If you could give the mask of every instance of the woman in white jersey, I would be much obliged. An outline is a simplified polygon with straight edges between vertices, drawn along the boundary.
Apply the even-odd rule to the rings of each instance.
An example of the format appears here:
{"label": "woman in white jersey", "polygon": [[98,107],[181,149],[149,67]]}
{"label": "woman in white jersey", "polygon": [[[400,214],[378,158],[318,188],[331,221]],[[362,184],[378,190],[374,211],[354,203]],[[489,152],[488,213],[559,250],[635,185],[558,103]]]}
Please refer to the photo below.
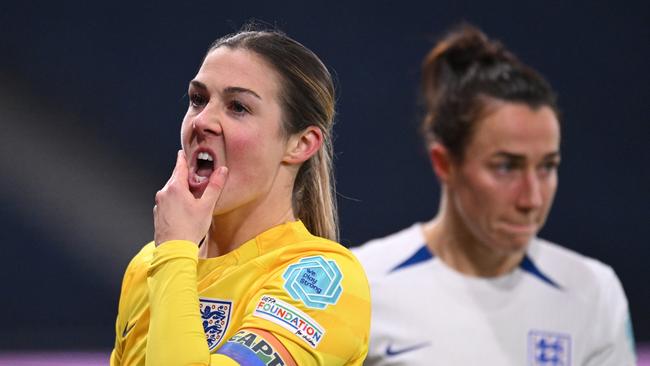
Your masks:
{"label": "woman in white jersey", "polygon": [[537,238],[551,207],[558,183],[557,168],[560,161],[560,126],[555,94],[542,76],[519,60],[499,43],[489,39],[478,29],[465,24],[451,32],[430,51],[422,64],[422,93],[426,110],[422,130],[433,169],[441,185],[441,198],[437,214],[430,222],[416,224],[396,234],[369,242],[355,251],[369,275],[373,304],[370,349],[366,364],[375,365],[633,365],[635,357],[627,303],[621,284],[611,268],[597,261]]}

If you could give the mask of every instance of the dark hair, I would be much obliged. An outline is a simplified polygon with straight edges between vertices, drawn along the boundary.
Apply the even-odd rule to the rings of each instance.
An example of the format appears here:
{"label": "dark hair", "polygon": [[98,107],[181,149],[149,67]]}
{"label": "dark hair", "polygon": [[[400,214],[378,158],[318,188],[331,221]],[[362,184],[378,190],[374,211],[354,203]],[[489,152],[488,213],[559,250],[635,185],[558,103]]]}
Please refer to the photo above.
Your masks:
{"label": "dark hair", "polygon": [[543,77],[533,69],[522,63],[500,43],[490,39],[477,28],[463,23],[440,40],[424,59],[422,66],[422,80],[421,89],[426,112],[421,128],[427,144],[437,141],[444,145],[456,160],[462,161],[465,148],[473,133],[477,122],[482,118],[489,103],[495,100],[523,103],[534,109],[544,106],[550,107],[559,118],[555,93]]}
{"label": "dark hair", "polygon": [[306,226],[313,234],[333,240],[338,240],[337,208],[335,198],[335,182],[333,176],[333,152],[331,134],[335,113],[335,92],[331,74],[318,57],[303,45],[277,30],[254,30],[258,26],[253,24],[245,27],[242,31],[222,37],[213,43],[208,52],[221,47],[251,51],[262,57],[277,73],[281,79],[280,97],[283,120],[283,131],[288,135],[297,133],[312,125],[319,127],[323,134],[324,144],[320,150],[300,167],[294,184],[292,202],[296,216],[304,222]]}

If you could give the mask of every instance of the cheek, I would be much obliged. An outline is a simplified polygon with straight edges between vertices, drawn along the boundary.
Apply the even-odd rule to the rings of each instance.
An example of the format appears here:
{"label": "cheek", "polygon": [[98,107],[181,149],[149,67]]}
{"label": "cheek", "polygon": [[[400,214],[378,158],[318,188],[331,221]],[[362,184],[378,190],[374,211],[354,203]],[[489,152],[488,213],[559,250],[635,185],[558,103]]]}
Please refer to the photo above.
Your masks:
{"label": "cheek", "polygon": [[238,179],[243,183],[249,183],[254,180],[258,180],[263,177],[267,177],[268,171],[271,167],[269,161],[273,155],[271,147],[268,140],[255,133],[233,134],[225,137],[226,159],[226,163],[232,171],[238,175]]}
{"label": "cheek", "polygon": [[509,198],[504,196],[504,192],[492,178],[478,175],[474,175],[465,179],[458,193],[458,205],[469,225],[486,225],[491,226],[491,224],[501,213],[505,204]]}
{"label": "cheek", "polygon": [[231,134],[224,136],[224,140],[226,152],[226,157],[228,165],[234,165],[233,168],[245,168],[248,166],[239,164],[252,162],[256,160],[263,142],[260,141],[249,135],[243,134]]}
{"label": "cheek", "polygon": [[466,203],[477,211],[481,211],[494,204],[494,201],[498,201],[498,191],[497,182],[487,173],[482,171],[477,168],[472,174],[467,174],[463,184],[463,191]]}
{"label": "cheek", "polygon": [[187,151],[187,148],[189,144],[189,140],[191,137],[191,124],[188,120],[186,117],[181,124],[180,134],[181,144],[183,148],[183,149]]}

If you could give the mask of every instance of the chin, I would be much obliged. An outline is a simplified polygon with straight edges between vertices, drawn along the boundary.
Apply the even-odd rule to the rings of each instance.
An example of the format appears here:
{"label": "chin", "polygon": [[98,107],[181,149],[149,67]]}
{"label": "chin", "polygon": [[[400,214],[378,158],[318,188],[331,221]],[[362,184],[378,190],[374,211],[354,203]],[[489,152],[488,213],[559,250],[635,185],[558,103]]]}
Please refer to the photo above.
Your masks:
{"label": "chin", "polygon": [[523,237],[511,237],[503,241],[501,247],[504,252],[515,253],[520,252],[525,250],[532,239],[532,236],[527,236]]}

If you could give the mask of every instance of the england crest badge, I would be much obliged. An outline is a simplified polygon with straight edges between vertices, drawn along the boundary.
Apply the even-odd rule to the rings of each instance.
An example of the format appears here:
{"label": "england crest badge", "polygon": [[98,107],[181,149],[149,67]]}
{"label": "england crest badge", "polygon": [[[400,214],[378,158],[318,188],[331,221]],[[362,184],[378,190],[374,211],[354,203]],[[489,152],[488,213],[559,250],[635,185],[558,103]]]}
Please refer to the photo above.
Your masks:
{"label": "england crest badge", "polygon": [[223,339],[230,321],[232,306],[232,301],[219,299],[199,298],[201,318],[210,352],[217,347]]}
{"label": "england crest badge", "polygon": [[531,330],[528,335],[528,343],[529,365],[536,366],[571,366],[571,339],[570,335],[544,331]]}

